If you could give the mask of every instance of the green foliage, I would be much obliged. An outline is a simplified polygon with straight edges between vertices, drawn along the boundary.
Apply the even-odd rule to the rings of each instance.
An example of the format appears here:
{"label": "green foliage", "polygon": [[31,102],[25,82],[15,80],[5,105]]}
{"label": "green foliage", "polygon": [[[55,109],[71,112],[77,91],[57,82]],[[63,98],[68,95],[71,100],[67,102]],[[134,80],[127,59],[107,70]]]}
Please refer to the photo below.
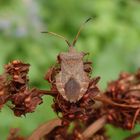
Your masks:
{"label": "green foliage", "polygon": [[[56,58],[59,52],[68,50],[64,41],[58,38],[53,37],[46,34],[40,34],[41,31],[49,30],[65,36],[71,41],[72,41],[76,34],[81,23],[83,23],[89,16],[94,17],[92,22],[87,23],[78,40],[76,47],[79,51],[91,52],[87,59],[92,60],[94,69],[92,76],[101,76],[100,86],[105,89],[107,82],[116,78],[121,71],[127,71],[134,72],[140,65],[140,1],[136,0],[87,0],[89,1],[81,0],[57,0],[53,1],[41,0],[37,1],[29,0],[31,1],[24,0],[20,1],[16,0],[12,1],[8,0],[0,2],[0,68],[1,74],[3,70],[2,66],[10,61],[14,59],[19,59],[31,64],[29,76],[30,76],[30,82],[32,87],[34,86],[45,89],[49,88],[47,82],[43,79],[44,75],[49,67],[55,64]],[[13,115],[11,111],[5,107],[0,114],[0,138],[4,140],[8,131],[6,128],[15,127],[21,127],[21,134],[28,134],[40,123],[55,117],[50,106],[51,102],[50,97],[47,101],[44,97],[44,104],[40,105],[35,113],[28,114],[26,118],[18,118]],[[116,132],[124,137],[129,134],[120,130],[111,127],[109,133],[115,135]]]}

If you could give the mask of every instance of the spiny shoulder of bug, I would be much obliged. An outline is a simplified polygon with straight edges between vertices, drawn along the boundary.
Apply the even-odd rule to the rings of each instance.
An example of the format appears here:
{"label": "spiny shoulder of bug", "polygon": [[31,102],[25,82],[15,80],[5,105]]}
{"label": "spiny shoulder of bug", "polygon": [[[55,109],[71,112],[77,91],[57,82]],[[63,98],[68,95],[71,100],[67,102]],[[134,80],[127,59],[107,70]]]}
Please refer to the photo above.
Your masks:
{"label": "spiny shoulder of bug", "polygon": [[76,50],[75,46],[72,45],[74,44],[70,45],[67,52],[60,52],[59,57],[59,58],[63,60],[63,59],[67,60],[72,59],[70,60],[83,59],[83,57],[87,55],[88,53],[89,55],[89,53],[81,51],[77,51],[77,48]]}

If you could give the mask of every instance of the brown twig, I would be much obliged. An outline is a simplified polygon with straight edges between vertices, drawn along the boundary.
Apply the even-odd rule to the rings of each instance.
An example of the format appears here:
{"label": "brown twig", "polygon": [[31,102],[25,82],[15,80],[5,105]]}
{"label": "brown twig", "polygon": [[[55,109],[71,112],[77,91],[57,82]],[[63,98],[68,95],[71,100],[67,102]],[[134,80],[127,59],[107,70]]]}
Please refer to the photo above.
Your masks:
{"label": "brown twig", "polygon": [[28,140],[39,140],[45,135],[51,132],[55,127],[60,126],[61,126],[61,122],[62,123],[60,119],[54,119],[50,121],[46,123],[45,123],[40,126],[35,130],[34,131],[27,139]]}
{"label": "brown twig", "polygon": [[82,135],[86,138],[89,138],[93,136],[93,134],[94,134],[104,126],[106,122],[107,118],[107,116],[103,115],[105,116],[103,116],[97,120],[97,121],[92,124],[84,131]]}
{"label": "brown twig", "polygon": [[140,111],[140,109],[139,107],[136,111],[136,114],[135,112],[134,118],[132,124],[132,128],[134,128],[135,123]]}
{"label": "brown twig", "polygon": [[39,94],[45,95],[49,95],[54,96],[57,94],[57,91],[53,91],[45,90],[38,90]]}
{"label": "brown twig", "polygon": [[107,97],[105,95],[101,95],[99,96],[95,96],[94,99],[98,101],[102,101],[100,102],[110,104],[112,105],[125,108],[132,108],[137,109],[135,108],[140,108],[140,105],[138,104],[133,105],[129,105],[125,104],[117,103],[111,100]]}

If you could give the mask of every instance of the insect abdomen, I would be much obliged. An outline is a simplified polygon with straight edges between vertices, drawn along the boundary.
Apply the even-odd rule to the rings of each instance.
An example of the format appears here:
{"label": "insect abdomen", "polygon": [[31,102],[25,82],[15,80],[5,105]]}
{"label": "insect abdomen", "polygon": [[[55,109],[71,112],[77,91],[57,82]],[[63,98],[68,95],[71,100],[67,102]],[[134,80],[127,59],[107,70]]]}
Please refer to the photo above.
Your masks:
{"label": "insect abdomen", "polygon": [[74,79],[73,77],[69,79],[65,85],[64,90],[65,88],[65,92],[67,99],[71,102],[76,102],[79,96],[80,89],[80,85],[79,84],[76,80],[77,79]]}

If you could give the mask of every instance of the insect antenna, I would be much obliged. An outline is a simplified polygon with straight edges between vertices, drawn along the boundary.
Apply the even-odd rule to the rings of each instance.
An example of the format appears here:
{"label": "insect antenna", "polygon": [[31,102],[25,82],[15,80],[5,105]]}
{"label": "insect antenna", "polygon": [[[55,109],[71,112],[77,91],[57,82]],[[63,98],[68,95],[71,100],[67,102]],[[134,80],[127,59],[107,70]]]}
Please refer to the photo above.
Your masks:
{"label": "insect antenna", "polygon": [[68,40],[64,37],[56,33],[47,31],[43,31],[40,33],[45,33],[53,35],[58,37],[64,39],[69,47],[71,46],[71,45]]}
{"label": "insect antenna", "polygon": [[79,30],[76,36],[73,41],[72,46],[76,46],[75,45],[79,36],[81,32],[81,31],[86,23],[92,19],[91,17],[89,18],[81,25]]}

